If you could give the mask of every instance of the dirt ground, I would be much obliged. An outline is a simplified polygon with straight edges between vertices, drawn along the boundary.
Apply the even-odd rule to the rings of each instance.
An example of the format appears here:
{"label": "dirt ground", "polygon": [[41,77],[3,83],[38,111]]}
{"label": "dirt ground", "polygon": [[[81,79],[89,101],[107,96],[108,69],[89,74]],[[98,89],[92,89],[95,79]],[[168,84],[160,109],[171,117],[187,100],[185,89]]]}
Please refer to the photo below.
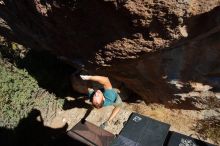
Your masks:
{"label": "dirt ground", "polygon": [[[164,122],[171,124],[171,130],[177,131],[188,134],[192,134],[195,133],[191,129],[196,122],[196,119],[200,119],[201,117],[198,111],[178,110],[172,110],[168,109],[161,105],[155,104],[150,105],[146,106],[145,103],[141,102],[143,103],[131,103],[133,104],[124,103],[124,107],[106,129],[107,130],[115,134],[119,133],[123,126],[123,122],[127,120],[129,116],[132,112],[136,112],[150,117],[158,120]],[[69,129],[82,119],[87,109],[80,109],[74,108],[69,110],[63,111],[59,111],[57,116],[49,123],[48,124],[54,128],[60,127],[66,123],[66,121],[69,125]],[[107,118],[110,114],[113,107],[104,107],[106,108],[98,109],[100,110],[94,109],[87,118],[87,120],[97,125],[98,126],[107,119]]]}
{"label": "dirt ground", "polygon": [[[142,101],[139,103],[128,103],[124,102],[123,109],[119,113],[113,120],[106,128],[106,130],[114,134],[119,134],[119,133],[123,127],[123,123],[127,120],[129,116],[132,112],[136,112],[141,114],[166,123],[169,123],[171,126],[170,130],[178,132],[198,138],[198,133],[194,130],[197,124],[197,121],[204,118],[207,114],[219,116],[220,114],[220,110],[214,112],[214,110],[202,110],[198,111],[194,110],[172,109],[169,109],[160,104],[153,104],[147,105]],[[52,119],[48,121],[48,122],[44,124],[53,128],[57,128],[63,126],[67,122],[69,126],[68,129],[72,128],[76,124],[83,118],[86,113],[87,109],[85,108],[78,108],[74,107],[67,110],[58,110],[56,116]],[[110,114],[113,107],[106,107],[99,109],[93,109],[89,114],[86,120],[91,122],[98,126],[107,119]],[[201,139],[211,143],[215,143],[210,139],[206,139],[199,137]],[[68,100],[73,100],[70,96]]]}

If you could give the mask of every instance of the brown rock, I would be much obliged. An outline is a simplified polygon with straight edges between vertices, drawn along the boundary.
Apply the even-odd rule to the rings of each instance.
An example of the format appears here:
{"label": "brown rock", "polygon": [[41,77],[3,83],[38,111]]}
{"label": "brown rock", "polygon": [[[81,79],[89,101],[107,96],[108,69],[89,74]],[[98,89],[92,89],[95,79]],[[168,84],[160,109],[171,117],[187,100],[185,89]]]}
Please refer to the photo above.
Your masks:
{"label": "brown rock", "polygon": [[[58,56],[65,56],[70,59],[80,58],[86,64],[86,69],[96,74],[103,74],[120,82],[124,82],[126,86],[136,93],[144,98],[146,102],[162,102],[166,105],[172,98],[172,94],[178,90],[167,82],[174,80],[183,80],[187,84],[190,80],[215,86],[219,86],[213,82],[213,78],[219,78],[219,76],[213,75],[214,69],[219,67],[219,35],[220,13],[219,0],[205,1],[207,0],[151,0],[147,1],[143,0],[92,0],[72,1],[68,3],[61,1],[46,2],[37,0],[33,1],[25,0],[19,1],[11,1],[1,5],[0,12],[0,17],[6,22],[9,27],[0,24],[0,34],[27,47],[38,50],[48,50]],[[166,80],[162,76],[167,76]],[[187,40],[183,38],[187,36]]]}

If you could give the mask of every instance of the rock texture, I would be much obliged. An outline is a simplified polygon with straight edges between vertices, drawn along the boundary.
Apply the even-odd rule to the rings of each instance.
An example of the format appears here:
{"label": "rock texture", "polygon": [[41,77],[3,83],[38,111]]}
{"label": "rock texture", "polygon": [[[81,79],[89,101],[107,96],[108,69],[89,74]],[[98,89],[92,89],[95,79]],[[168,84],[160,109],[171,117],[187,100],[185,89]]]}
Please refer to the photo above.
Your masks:
{"label": "rock texture", "polygon": [[[142,97],[147,103],[154,102],[159,102],[172,107],[174,99],[179,98],[172,96],[176,93],[188,87],[190,81],[198,82],[212,86],[219,91],[220,77],[220,65],[219,61],[220,53],[219,33],[220,29],[220,0],[207,1],[203,0],[110,0],[76,0],[72,1],[50,0],[43,1],[39,0],[24,0],[14,1],[0,0],[0,34],[27,47],[38,50],[48,50],[58,56],[64,56],[71,60],[79,59],[85,64],[87,69],[92,73],[107,75],[114,80],[124,83],[128,88]],[[180,102],[184,104],[185,100]]]}

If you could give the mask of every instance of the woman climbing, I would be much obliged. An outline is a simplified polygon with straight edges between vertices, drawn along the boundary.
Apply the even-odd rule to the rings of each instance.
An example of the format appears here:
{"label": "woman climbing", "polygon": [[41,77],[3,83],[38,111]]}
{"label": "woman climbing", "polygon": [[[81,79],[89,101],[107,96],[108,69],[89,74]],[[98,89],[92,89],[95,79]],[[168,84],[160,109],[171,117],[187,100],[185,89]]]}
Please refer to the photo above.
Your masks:
{"label": "woman climbing", "polygon": [[[102,85],[102,87],[97,89],[91,88],[89,87],[86,89],[85,90],[85,84],[83,85],[84,87],[78,88],[77,90],[83,93],[87,92],[87,96],[90,100],[92,104],[95,108],[101,108],[107,106],[113,106],[115,107],[112,112],[110,116],[100,127],[105,128],[109,123],[117,114],[120,110],[122,106],[122,101],[116,89],[112,88],[112,85],[108,77],[100,76],[82,75],[80,75],[81,79],[85,81],[92,81],[97,82]],[[75,90],[79,85],[77,86],[72,85]],[[73,83],[73,81],[71,82]]]}

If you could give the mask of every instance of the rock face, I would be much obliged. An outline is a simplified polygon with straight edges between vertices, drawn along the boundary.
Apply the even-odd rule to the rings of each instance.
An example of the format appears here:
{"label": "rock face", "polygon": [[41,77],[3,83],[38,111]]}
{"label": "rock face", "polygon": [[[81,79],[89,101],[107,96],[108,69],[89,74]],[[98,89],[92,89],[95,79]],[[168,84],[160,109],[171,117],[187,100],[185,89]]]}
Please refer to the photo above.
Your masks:
{"label": "rock face", "polygon": [[59,56],[64,56],[72,60],[79,59],[85,64],[87,69],[93,73],[106,75],[118,81],[122,82],[130,89],[142,97],[147,102],[161,102],[167,105],[173,100],[173,94],[180,91],[180,88],[188,87],[188,81],[200,82],[212,86],[216,89],[220,89],[220,63],[218,58],[220,57],[220,0],[214,0],[211,1],[201,0],[98,0],[65,1],[55,0],[42,1],[38,0],[31,0],[9,1],[3,0],[0,4],[0,14],[1,20],[0,34],[5,36],[12,40],[31,48],[39,50],[48,50]]}

